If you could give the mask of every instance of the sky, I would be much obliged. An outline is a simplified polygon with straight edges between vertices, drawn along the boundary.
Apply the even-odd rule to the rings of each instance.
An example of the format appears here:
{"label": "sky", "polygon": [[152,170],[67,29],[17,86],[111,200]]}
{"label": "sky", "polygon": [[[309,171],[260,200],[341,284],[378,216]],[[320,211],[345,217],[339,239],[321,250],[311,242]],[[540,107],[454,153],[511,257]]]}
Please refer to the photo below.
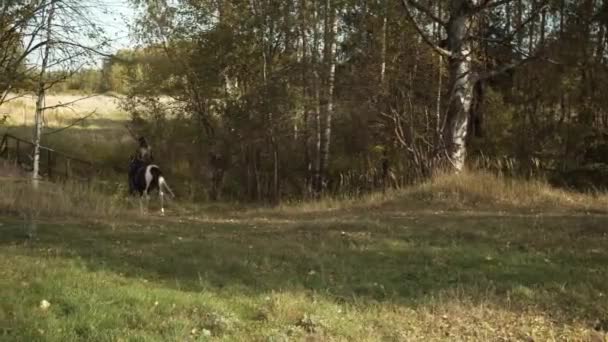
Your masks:
{"label": "sky", "polygon": [[126,0],[83,0],[86,2],[93,2],[101,4],[102,8],[96,8],[92,9],[93,14],[95,17],[95,21],[102,26],[111,40],[111,47],[109,52],[113,53],[122,48],[133,46],[134,42],[129,37],[128,23],[132,21],[135,15],[135,11],[132,5],[128,4]]}
{"label": "sky", "polygon": [[[110,47],[102,49],[104,53],[111,54],[116,53],[118,50],[135,46],[134,40],[130,37],[129,30],[129,23],[132,23],[135,18],[136,11],[127,0],[79,0],[79,5],[87,8],[87,12],[91,15],[88,19],[104,29],[106,37],[110,40]],[[27,59],[28,63],[35,65],[40,65],[44,49],[39,49],[34,53],[29,55]],[[79,37],[71,37],[80,43],[87,46],[95,46],[96,42],[92,40],[89,42],[85,32]],[[103,56],[99,55],[87,64],[91,62],[98,67],[102,66]],[[49,68],[61,68],[60,64]],[[30,41],[25,40],[24,45]]]}

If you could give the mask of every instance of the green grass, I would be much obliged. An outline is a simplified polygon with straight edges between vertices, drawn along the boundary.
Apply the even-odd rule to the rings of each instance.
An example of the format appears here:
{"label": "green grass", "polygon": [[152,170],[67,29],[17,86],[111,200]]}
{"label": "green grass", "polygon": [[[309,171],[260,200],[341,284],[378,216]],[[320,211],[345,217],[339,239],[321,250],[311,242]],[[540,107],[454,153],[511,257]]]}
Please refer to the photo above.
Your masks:
{"label": "green grass", "polygon": [[[0,222],[0,341],[177,341],[200,340],[253,341],[412,341],[584,340],[604,336],[593,328],[608,328],[608,216],[603,212],[588,213],[584,207],[562,205],[573,201],[540,201],[534,211],[516,205],[508,196],[479,199],[474,190],[466,197],[458,181],[441,180],[387,196],[372,196],[359,201],[331,201],[318,204],[295,204],[275,209],[216,207],[182,207],[167,218],[136,219],[44,220],[35,226],[8,218]],[[451,197],[462,200],[459,206],[448,205]],[[42,299],[51,303],[49,309],[40,308]],[[599,197],[586,196],[587,200],[602,203]]]}
{"label": "green grass", "polygon": [[[36,194],[10,167],[0,166],[0,341],[175,341],[204,340],[247,341],[563,341],[601,341],[608,326],[608,196],[604,194],[578,194],[552,188],[543,183],[501,179],[485,173],[466,173],[459,176],[441,176],[415,187],[357,198],[330,198],[314,202],[283,204],[275,209],[219,204],[169,203],[169,217],[139,218],[136,204],[126,200],[121,185],[43,184]],[[100,108],[105,111],[72,129],[46,137],[45,144],[79,157],[117,166],[124,164],[124,153],[131,150],[132,140],[122,128],[126,116],[106,97],[97,97],[80,103],[77,112],[55,110],[47,118],[51,127],[62,127],[84,113]],[[25,137],[32,133],[28,121],[34,108],[30,98],[6,104],[1,110],[12,114],[7,131]],[[51,100],[66,102],[74,97],[56,96]],[[48,308],[41,307],[42,300],[51,303]]]}

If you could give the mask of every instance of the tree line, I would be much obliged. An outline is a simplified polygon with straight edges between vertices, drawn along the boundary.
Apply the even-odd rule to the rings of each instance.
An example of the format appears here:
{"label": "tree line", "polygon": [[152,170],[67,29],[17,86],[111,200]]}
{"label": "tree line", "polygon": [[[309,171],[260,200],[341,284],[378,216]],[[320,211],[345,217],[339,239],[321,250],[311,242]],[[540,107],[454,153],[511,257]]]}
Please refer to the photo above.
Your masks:
{"label": "tree line", "polygon": [[[462,170],[467,164],[519,176],[545,176],[558,183],[580,187],[605,185],[608,117],[602,89],[607,87],[608,2],[599,0],[461,0],[439,1],[390,0],[209,1],[199,0],[168,3],[153,1],[132,1],[140,8],[137,32],[141,43],[148,48],[147,60],[141,60],[141,77],[131,77],[127,106],[142,129],[155,139],[165,158],[185,160],[191,177],[208,176],[211,198],[223,195],[244,199],[277,201],[282,198],[312,196],[328,192],[355,193],[406,184],[431,176],[437,170]],[[160,96],[168,96],[175,101],[163,101]],[[172,166],[180,160],[167,160]]]}

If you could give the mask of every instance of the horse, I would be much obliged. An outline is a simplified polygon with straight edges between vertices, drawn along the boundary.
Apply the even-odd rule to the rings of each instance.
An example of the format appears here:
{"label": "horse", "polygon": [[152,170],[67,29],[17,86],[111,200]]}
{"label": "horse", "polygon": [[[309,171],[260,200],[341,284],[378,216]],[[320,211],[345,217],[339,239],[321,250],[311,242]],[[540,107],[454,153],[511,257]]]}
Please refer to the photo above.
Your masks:
{"label": "horse", "polygon": [[144,212],[142,200],[144,196],[146,200],[146,209],[148,208],[149,202],[149,192],[155,189],[158,189],[162,216],[165,212],[164,207],[164,189],[170,194],[172,198],[176,197],[168,185],[160,169],[157,165],[145,162],[135,158],[131,158],[129,172],[129,190],[130,194],[139,193],[140,205],[140,210],[142,214]]}

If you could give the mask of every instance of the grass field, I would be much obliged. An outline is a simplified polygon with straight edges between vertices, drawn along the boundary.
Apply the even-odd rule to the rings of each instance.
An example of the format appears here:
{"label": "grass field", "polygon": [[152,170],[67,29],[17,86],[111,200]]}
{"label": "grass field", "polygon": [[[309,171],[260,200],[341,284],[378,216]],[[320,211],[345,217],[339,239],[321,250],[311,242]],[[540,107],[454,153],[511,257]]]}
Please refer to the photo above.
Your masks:
{"label": "grass field", "polygon": [[[28,202],[26,195],[18,202],[0,201],[0,212],[5,213],[0,226],[0,340],[9,341],[375,341],[602,341],[608,325],[608,203],[606,196],[578,195],[552,189],[541,183],[507,182],[488,175],[477,174],[440,178],[430,183],[384,195],[374,195],[356,200],[330,200],[314,203],[294,203],[275,208],[238,207],[229,205],[201,206],[173,203],[169,216],[141,218],[110,200],[90,199],[74,189],[68,194],[50,190],[44,197],[49,203],[28,222],[17,218]],[[60,215],[52,215],[63,206],[71,207]],[[80,201],[66,199],[79,195]]]}
{"label": "grass field", "polygon": [[[45,121],[51,126],[59,126],[70,123],[71,121],[88,115],[94,113],[89,121],[94,122],[95,119],[116,120],[126,120],[127,116],[119,106],[120,98],[104,95],[68,94],[48,94],[45,99],[45,107],[54,107],[45,113]],[[7,98],[11,100],[0,105],[0,114],[9,116],[8,124],[15,126],[20,125],[29,126],[33,126],[35,109],[36,98],[32,95],[25,94],[21,95],[12,94]]]}
{"label": "grass field", "polygon": [[[608,195],[577,194],[551,188],[544,183],[509,180],[482,173],[466,173],[459,176],[441,176],[424,184],[384,194],[372,194],[361,198],[327,199],[315,202],[289,203],[273,208],[225,204],[170,203],[168,217],[139,217],[136,203],[125,199],[122,183],[90,186],[74,183],[59,185],[43,183],[36,194],[10,165],[0,165],[0,341],[408,341],[604,341],[608,323]],[[122,126],[127,118],[111,97],[97,97],[81,101],[74,111],[57,110],[46,116],[50,129],[62,127],[96,109],[100,113],[57,135],[45,136],[45,143],[67,153],[109,165],[121,165],[133,143]],[[31,133],[32,99],[19,99],[0,109],[12,115],[5,130],[24,137]],[[47,98],[47,105],[76,100],[76,96],[59,95]]]}

